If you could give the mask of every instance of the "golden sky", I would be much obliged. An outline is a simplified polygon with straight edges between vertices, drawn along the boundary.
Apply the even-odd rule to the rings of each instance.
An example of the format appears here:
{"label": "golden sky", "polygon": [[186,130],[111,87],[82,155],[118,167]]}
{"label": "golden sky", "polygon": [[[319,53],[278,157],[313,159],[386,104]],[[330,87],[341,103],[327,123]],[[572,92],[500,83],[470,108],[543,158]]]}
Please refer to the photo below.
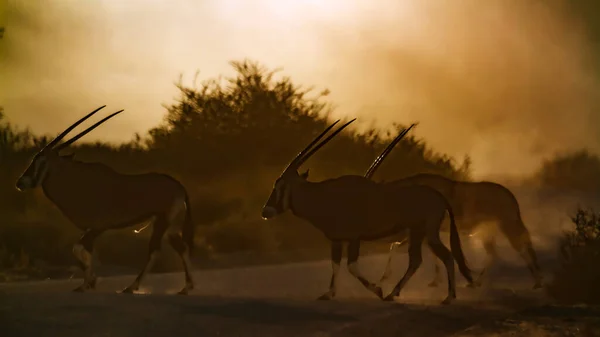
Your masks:
{"label": "golden sky", "polygon": [[196,71],[200,71],[199,79],[232,73],[227,61],[251,58],[271,68],[279,67],[297,83],[331,91],[330,100],[336,105],[336,115],[358,117],[358,125],[387,127],[393,122],[407,123],[421,121],[414,134],[426,139],[435,149],[460,158],[467,153],[472,156],[476,175],[529,173],[537,167],[541,158],[563,150],[584,147],[599,149],[598,80],[591,66],[589,44],[578,21],[563,13],[559,1],[444,0],[128,0],[0,0],[0,25],[7,26],[4,38],[0,42],[0,100],[10,121],[38,132],[59,132],[79,116],[103,104],[109,105],[105,113],[123,108],[127,111],[85,138],[117,141],[131,139],[133,132],[143,132],[160,122],[165,112],[162,104],[173,102],[177,92],[173,84],[182,73],[184,83],[190,84]]}

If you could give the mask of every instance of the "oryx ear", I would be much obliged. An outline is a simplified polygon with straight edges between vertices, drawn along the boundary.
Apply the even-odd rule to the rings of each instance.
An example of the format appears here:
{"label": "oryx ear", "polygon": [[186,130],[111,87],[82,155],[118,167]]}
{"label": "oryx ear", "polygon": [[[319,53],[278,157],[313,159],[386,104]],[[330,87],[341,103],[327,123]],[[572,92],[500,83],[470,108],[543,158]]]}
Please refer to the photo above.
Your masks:
{"label": "oryx ear", "polygon": [[308,178],[309,174],[309,170],[308,168],[305,172],[300,174],[300,177],[306,180]]}

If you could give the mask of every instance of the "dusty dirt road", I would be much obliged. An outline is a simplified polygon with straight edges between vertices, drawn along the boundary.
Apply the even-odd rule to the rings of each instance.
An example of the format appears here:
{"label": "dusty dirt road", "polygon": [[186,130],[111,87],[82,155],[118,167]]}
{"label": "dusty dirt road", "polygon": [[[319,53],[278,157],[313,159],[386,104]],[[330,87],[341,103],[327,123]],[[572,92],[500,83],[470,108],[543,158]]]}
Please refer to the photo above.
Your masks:
{"label": "dusty dirt road", "polygon": [[[100,278],[97,291],[82,294],[70,292],[81,280],[54,280],[0,285],[0,337],[21,336],[233,336],[448,336],[462,333],[470,327],[504,318],[521,309],[545,303],[543,292],[530,290],[532,283],[526,268],[522,264],[498,266],[490,276],[495,279],[493,286],[474,290],[464,287],[465,281],[458,276],[458,299],[450,306],[439,305],[446,295],[446,285],[436,289],[425,286],[432,277],[432,268],[426,255],[422,269],[414,276],[403,294],[393,303],[382,302],[368,292],[342,268],[338,289],[338,299],[333,301],[315,301],[317,297],[325,291],[329,283],[330,263],[326,261],[208,271],[195,270],[196,288],[190,296],[172,295],[183,283],[183,275],[178,273],[150,275],[143,290],[152,294],[123,295],[114,292],[130,283],[134,276]],[[374,280],[379,279],[385,263],[384,256],[372,256],[361,259],[361,267],[365,275]],[[395,259],[393,280],[397,281],[406,267],[406,256],[398,255]],[[392,285],[388,284],[385,291],[390,291]]]}

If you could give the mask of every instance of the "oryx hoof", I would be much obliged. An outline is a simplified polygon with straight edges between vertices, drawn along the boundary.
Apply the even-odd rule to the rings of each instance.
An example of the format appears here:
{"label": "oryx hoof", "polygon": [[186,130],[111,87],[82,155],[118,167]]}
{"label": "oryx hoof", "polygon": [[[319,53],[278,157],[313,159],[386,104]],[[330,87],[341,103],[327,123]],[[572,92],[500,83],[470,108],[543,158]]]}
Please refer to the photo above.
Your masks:
{"label": "oryx hoof", "polygon": [[97,282],[97,278],[95,277],[88,283],[89,289],[95,289],[96,287]]}
{"label": "oryx hoof", "polygon": [[481,281],[474,281],[469,283],[465,286],[468,288],[474,288],[472,289],[479,287],[481,287],[482,284]]}
{"label": "oryx hoof", "polygon": [[394,301],[395,296],[394,294],[390,294],[388,295],[382,299],[384,300],[382,301],[390,302]]}
{"label": "oryx hoof", "polygon": [[187,295],[189,294],[189,290],[191,290],[187,287],[186,287],[182,289],[176,294],[181,295]]}
{"label": "oryx hoof", "polygon": [[532,289],[536,290],[537,289],[543,288],[543,285],[541,281],[537,281],[534,285]]}
{"label": "oryx hoof", "polygon": [[317,298],[317,300],[329,300],[333,299],[334,295],[330,293],[326,293]]}
{"label": "oryx hoof", "polygon": [[118,293],[125,294],[133,294],[135,290],[138,290],[132,287],[129,287],[125,288]]}
{"label": "oryx hoof", "polygon": [[83,285],[81,285],[76,288],[72,290],[72,292],[81,293],[85,292],[88,288],[85,284]]}
{"label": "oryx hoof", "polygon": [[378,286],[372,291],[381,299],[385,298],[383,296],[383,291],[381,287],[379,286]]}
{"label": "oryx hoof", "polygon": [[448,296],[448,297],[440,303],[443,305],[447,305],[451,304],[451,303],[453,299],[451,296]]}
{"label": "oryx hoof", "polygon": [[428,287],[434,287],[432,288],[438,287],[439,283],[437,280],[435,280],[431,282],[428,285]]}

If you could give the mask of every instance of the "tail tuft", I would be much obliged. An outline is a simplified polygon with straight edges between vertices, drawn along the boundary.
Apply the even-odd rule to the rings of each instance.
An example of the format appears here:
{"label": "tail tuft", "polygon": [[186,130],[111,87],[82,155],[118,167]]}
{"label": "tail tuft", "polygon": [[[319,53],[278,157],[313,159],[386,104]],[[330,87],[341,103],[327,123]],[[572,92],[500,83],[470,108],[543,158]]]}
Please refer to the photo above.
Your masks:
{"label": "tail tuft", "polygon": [[186,191],[185,200],[186,210],[184,223],[182,227],[182,237],[188,248],[190,255],[194,248],[194,235],[195,237],[194,228],[194,224],[192,220],[191,212],[191,208],[188,195]]}
{"label": "tail tuft", "polygon": [[460,238],[458,232],[456,225],[453,211],[448,202],[447,205],[447,210],[449,214],[450,218],[451,225],[450,232],[450,240],[451,250],[452,254],[458,265],[459,270],[465,279],[471,284],[474,282],[472,275],[472,272],[468,266],[466,260],[464,253],[462,249]]}

